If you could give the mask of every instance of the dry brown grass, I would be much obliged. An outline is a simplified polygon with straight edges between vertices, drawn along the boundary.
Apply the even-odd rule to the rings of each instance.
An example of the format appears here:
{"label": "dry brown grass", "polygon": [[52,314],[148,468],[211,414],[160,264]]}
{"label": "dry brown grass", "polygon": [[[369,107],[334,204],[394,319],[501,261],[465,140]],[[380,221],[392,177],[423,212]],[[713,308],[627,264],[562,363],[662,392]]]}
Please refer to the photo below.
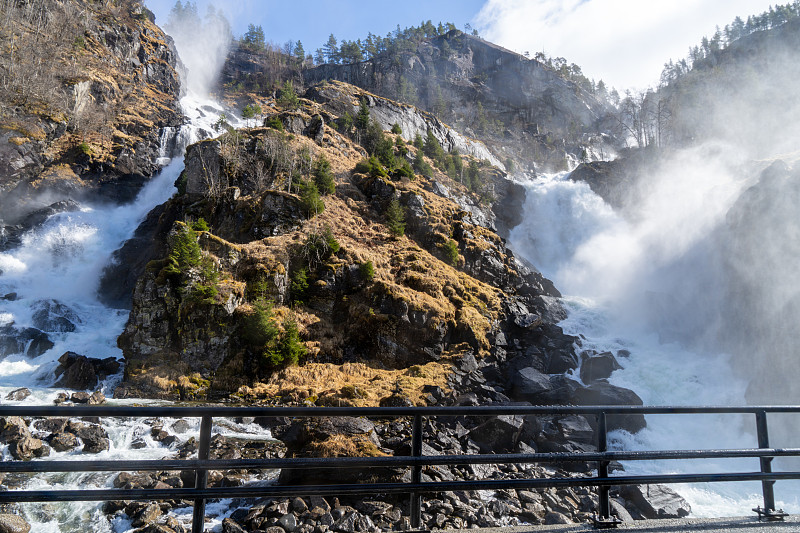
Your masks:
{"label": "dry brown grass", "polygon": [[[398,389],[413,402],[418,405],[426,405],[422,390],[425,385],[437,385],[447,391],[447,376],[450,372],[450,363],[448,358],[441,361],[415,366],[410,369],[388,369],[376,368],[363,363],[345,363],[341,365],[326,363],[311,363],[300,366],[286,368],[275,374],[265,383],[258,383],[251,387],[241,387],[237,393],[244,398],[262,398],[291,397],[299,400],[316,398],[318,402],[328,405],[377,406],[381,398],[389,396]],[[363,393],[355,397],[348,391],[348,387],[354,387]]]}
{"label": "dry brown grass", "polygon": [[380,457],[389,455],[380,449],[366,437],[360,435],[348,436],[336,434],[323,441],[315,441],[309,444],[304,450],[306,454],[311,457]]}

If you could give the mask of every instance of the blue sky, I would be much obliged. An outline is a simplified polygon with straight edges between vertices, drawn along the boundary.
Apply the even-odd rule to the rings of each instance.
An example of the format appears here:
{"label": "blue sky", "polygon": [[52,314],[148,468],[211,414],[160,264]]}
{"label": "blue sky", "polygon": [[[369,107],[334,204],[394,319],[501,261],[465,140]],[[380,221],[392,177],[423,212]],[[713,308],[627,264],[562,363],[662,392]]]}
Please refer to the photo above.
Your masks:
{"label": "blue sky", "polygon": [[[430,20],[435,24],[439,22],[452,22],[461,29],[476,16],[484,4],[485,0],[381,0],[370,2],[359,0],[233,0],[210,2],[206,0],[196,0],[201,15],[205,14],[207,5],[212,4],[225,11],[232,23],[235,35],[239,36],[247,30],[248,24],[262,25],[268,41],[281,45],[289,40],[302,42],[305,50],[310,53],[321,47],[332,32],[338,40],[354,40],[367,37],[368,32],[384,36],[399,24],[402,28],[419,25],[423,21]],[[176,0],[145,0],[146,5],[157,15],[157,23],[163,26]]]}
{"label": "blue sky", "polygon": [[[370,32],[384,36],[399,25],[404,28],[428,20],[435,22],[452,22],[462,30],[467,22],[478,29],[486,39],[521,53],[543,51],[551,57],[561,56],[579,65],[589,78],[600,79],[622,91],[627,88],[643,88],[656,85],[665,61],[685,58],[688,48],[698,44],[703,36],[712,36],[716,25],[723,27],[737,16],[745,17],[767,10],[776,0],[382,0],[228,0],[213,2],[197,0],[200,13],[204,14],[209,2],[225,11],[237,36],[243,34],[250,23],[262,26],[268,41],[281,45],[288,40],[301,41],[309,53],[322,46],[332,32],[339,41],[363,38]],[[146,5],[157,15],[157,22],[163,26],[176,0],[145,0]]]}

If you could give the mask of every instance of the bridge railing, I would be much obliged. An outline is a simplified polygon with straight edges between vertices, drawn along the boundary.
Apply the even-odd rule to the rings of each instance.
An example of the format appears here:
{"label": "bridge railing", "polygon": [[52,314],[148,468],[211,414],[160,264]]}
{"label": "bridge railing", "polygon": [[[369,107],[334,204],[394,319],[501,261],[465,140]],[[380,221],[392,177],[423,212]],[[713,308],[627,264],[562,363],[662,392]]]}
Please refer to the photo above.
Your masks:
{"label": "bridge railing", "polygon": [[[777,413],[800,413],[800,406],[715,407],[557,406],[409,407],[369,408],[337,407],[180,407],[74,406],[69,407],[0,405],[0,417],[122,417],[201,418],[197,459],[145,460],[0,461],[0,473],[153,471],[178,470],[195,472],[195,487],[160,489],[13,490],[0,492],[0,503],[56,501],[159,500],[189,499],[194,501],[192,533],[201,533],[204,528],[205,502],[210,499],[377,494],[407,494],[410,498],[410,518],[412,529],[421,527],[421,495],[425,493],[465,490],[536,489],[559,487],[597,487],[599,502],[595,523],[596,527],[613,527],[616,523],[611,514],[609,491],[611,486],[714,482],[761,481],[764,507],[755,509],[760,518],[781,519],[785,514],[775,508],[774,481],[800,479],[800,471],[772,472],[773,457],[800,457],[800,448],[770,448],[766,415]],[[306,417],[311,418],[341,416],[377,418],[410,417],[413,421],[411,456],[322,458],[282,458],[226,460],[209,458],[213,418],[261,417]],[[449,455],[422,456],[423,420],[430,417],[499,416],[552,416],[585,415],[597,417],[598,452],[560,453]],[[607,418],[616,416],[666,415],[729,414],[754,414],[758,448],[639,451],[607,450]],[[251,469],[366,468],[371,467],[411,467],[411,483],[366,483],[334,485],[207,487],[208,470]],[[550,464],[568,462],[595,462],[596,476],[516,479],[496,479],[449,481],[422,481],[422,467],[433,465],[507,464]],[[610,461],[687,460],[711,458],[759,458],[760,471],[696,474],[608,475]]]}

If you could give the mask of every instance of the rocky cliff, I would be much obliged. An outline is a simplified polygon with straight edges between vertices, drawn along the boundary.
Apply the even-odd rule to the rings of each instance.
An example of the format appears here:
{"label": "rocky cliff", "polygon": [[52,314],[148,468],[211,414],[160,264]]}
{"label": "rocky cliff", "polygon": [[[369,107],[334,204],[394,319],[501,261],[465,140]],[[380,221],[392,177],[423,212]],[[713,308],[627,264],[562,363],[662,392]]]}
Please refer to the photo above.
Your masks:
{"label": "rocky cliff", "polygon": [[13,77],[0,91],[0,201],[1,223],[15,225],[31,212],[61,199],[96,193],[112,201],[128,201],[158,168],[159,147],[163,128],[181,125],[183,118],[177,102],[180,94],[179,61],[171,40],[153,23],[153,15],[138,1],[99,4],[81,0],[71,0],[66,2],[47,2],[40,19],[32,20],[31,11],[12,3],[3,7],[5,24],[0,32],[19,47],[17,54],[3,48],[0,59],[6,71],[29,73]]}
{"label": "rocky cliff", "polygon": [[260,59],[251,50],[234,51],[229,58],[223,79],[229,87],[236,85],[243,71],[254,78],[273,80],[280,76],[294,78],[308,86],[327,80],[339,80],[385,97],[426,110],[450,125],[464,137],[481,139],[497,160],[505,163],[509,159],[515,162],[517,170],[535,174],[537,170],[563,169],[595,146],[615,147],[617,143],[609,133],[615,128],[611,108],[578,85],[562,77],[559,73],[536,60],[532,60],[476,37],[455,30],[446,34],[420,41],[403,42],[401,49],[384,52],[367,61],[350,64],[325,64],[296,72],[268,57]]}
{"label": "rocky cliff", "polygon": [[[369,115],[386,119],[428,116],[344,84],[329,84],[310,90],[298,109],[280,111],[266,120],[274,127],[232,130],[218,138],[191,145],[177,195],[158,216],[165,256],[152,260],[135,288],[131,317],[120,342],[127,360],[126,380],[117,395],[177,396],[235,394],[248,398],[279,397],[317,404],[375,404],[399,397],[417,403],[442,401],[487,402],[518,400],[541,402],[582,402],[593,394],[610,403],[636,401],[608,384],[580,385],[560,375],[578,366],[577,339],[566,336],[554,324],[564,316],[551,283],[515,258],[480,207],[472,212],[466,208],[480,203],[473,192],[437,169],[431,176],[388,174],[366,158],[365,150],[350,137],[357,133],[334,130],[344,112],[352,113],[361,100],[372,102]],[[295,322],[307,352],[298,367],[275,364],[263,340],[271,320],[280,336]],[[310,210],[308,191],[319,161],[328,160],[336,188]],[[187,237],[201,248],[203,260],[179,274],[170,266],[178,260],[178,241]],[[443,386],[452,392],[449,400],[425,398],[425,386]],[[396,231],[390,205],[399,205],[406,231]],[[419,149],[406,144],[406,154],[395,156],[415,161]],[[403,134],[382,133],[396,148]],[[442,128],[442,139],[459,139]],[[430,118],[426,130],[439,124]],[[628,427],[639,429],[640,420]]]}

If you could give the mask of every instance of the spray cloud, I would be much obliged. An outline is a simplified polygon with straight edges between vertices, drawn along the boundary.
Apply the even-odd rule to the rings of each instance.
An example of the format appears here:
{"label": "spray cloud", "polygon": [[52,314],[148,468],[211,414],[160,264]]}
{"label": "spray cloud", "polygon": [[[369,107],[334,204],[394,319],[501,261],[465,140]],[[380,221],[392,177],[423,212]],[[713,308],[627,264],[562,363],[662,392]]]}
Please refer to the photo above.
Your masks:
{"label": "spray cloud", "polygon": [[210,5],[204,18],[199,17],[195,3],[187,2],[184,6],[179,0],[172,10],[165,28],[173,38],[180,57],[186,69],[182,79],[188,92],[198,97],[205,97],[213,90],[217,77],[223,66],[233,38],[230,24],[223,14]]}

